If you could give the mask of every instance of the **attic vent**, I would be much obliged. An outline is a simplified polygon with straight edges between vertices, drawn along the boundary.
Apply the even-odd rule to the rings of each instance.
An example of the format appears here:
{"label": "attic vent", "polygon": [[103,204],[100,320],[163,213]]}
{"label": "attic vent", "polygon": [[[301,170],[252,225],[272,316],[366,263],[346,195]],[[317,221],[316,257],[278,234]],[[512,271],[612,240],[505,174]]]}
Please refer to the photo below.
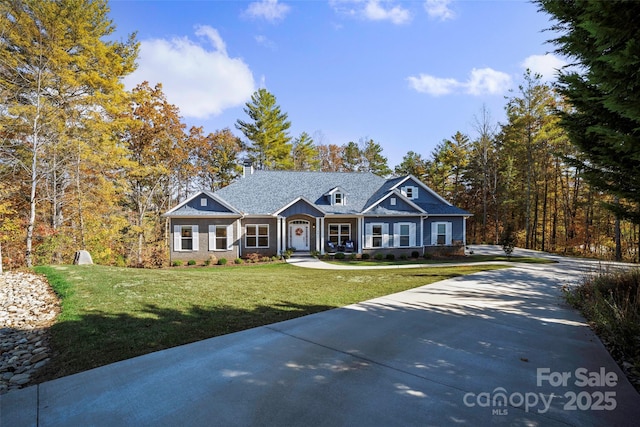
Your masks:
{"label": "attic vent", "polygon": [[205,207],[207,206],[207,198],[201,198],[200,201],[200,206]]}

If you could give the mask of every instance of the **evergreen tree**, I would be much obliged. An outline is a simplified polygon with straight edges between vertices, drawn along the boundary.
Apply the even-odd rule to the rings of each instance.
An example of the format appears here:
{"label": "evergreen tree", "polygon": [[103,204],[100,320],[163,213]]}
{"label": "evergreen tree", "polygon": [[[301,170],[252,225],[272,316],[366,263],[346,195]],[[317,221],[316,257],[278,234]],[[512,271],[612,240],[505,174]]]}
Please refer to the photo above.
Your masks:
{"label": "evergreen tree", "polygon": [[246,103],[243,111],[250,117],[250,121],[237,120],[236,128],[242,132],[249,141],[247,148],[249,158],[253,161],[255,168],[265,170],[285,170],[294,168],[291,155],[292,147],[290,143],[291,138],[288,133],[291,124],[286,113],[282,112],[279,105],[277,105],[275,96],[262,87],[252,95],[251,102]]}
{"label": "evergreen tree", "polygon": [[342,167],[345,172],[355,172],[359,170],[362,166],[362,157],[363,153],[357,143],[351,141],[343,146],[342,153]]}
{"label": "evergreen tree", "polygon": [[320,158],[318,148],[315,147],[313,139],[305,132],[302,132],[299,137],[294,140],[292,154],[294,166],[294,170],[299,171],[318,171],[320,168]]}
{"label": "evergreen tree", "polygon": [[568,133],[571,140],[586,156],[583,160],[575,158],[574,163],[582,169],[587,180],[598,188],[618,196],[620,203],[611,203],[609,208],[640,224],[640,177],[638,173],[640,162],[640,58],[640,2],[618,1],[614,0],[605,2],[538,0],[541,9],[551,15],[557,23],[551,28],[561,34],[551,41],[558,47],[557,52],[574,60],[575,67],[568,68],[560,73],[558,86],[561,94],[566,98],[574,109],[561,112],[561,123]]}
{"label": "evergreen tree", "polygon": [[372,139],[363,144],[363,148],[361,149],[363,162],[362,167],[358,169],[364,172],[370,172],[383,177],[391,174],[392,172],[387,163],[387,158],[382,155],[383,150],[379,143],[374,142]]}
{"label": "evergreen tree", "polygon": [[420,154],[416,153],[413,151],[409,151],[403,158],[400,164],[396,166],[394,170],[394,174],[398,176],[407,175],[412,175],[420,179],[423,179],[426,172],[426,163]]}

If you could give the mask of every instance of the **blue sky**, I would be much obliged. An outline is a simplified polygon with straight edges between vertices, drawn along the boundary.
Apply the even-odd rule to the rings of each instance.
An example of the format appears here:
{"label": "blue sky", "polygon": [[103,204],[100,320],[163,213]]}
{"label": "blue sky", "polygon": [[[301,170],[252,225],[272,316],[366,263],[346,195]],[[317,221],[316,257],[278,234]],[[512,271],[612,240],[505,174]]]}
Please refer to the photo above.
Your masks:
{"label": "blue sky", "polygon": [[475,138],[474,122],[485,104],[495,123],[504,121],[505,97],[517,88],[527,67],[551,81],[563,61],[549,52],[553,47],[546,42],[553,34],[541,31],[550,26],[549,16],[537,11],[536,5],[523,1],[369,0],[287,1],[282,0],[232,1],[203,0],[184,1],[110,0],[110,6],[117,37],[124,40],[129,33],[136,32],[141,48],[137,70],[124,81],[128,89],[145,80],[153,84],[160,82],[170,102],[178,106],[188,126],[202,126],[207,133],[226,128],[241,136],[234,126],[237,119],[248,119],[242,108],[255,90],[263,86],[276,96],[278,103],[291,121],[291,137],[307,131],[317,143],[342,145],[348,142],[372,139],[381,145],[392,169],[410,149],[427,157],[435,145],[459,131]]}

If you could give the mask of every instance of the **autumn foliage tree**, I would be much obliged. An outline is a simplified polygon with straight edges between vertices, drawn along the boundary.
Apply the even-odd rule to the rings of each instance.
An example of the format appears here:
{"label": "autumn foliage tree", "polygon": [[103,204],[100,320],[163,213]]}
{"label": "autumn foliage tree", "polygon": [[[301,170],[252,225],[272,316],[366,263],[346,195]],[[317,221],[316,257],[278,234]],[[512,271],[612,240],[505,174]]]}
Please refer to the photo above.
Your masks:
{"label": "autumn foliage tree", "polygon": [[136,239],[136,265],[143,265],[143,250],[148,215],[159,215],[162,209],[167,207],[171,193],[171,183],[175,170],[174,165],[180,163],[186,154],[182,147],[186,139],[184,130],[185,126],[181,121],[177,107],[167,101],[160,83],[152,88],[146,81],[133,89],[130,110],[126,115],[128,120],[126,128],[121,137],[127,148],[127,160],[126,175],[128,182],[126,199],[134,215],[131,229]]}
{"label": "autumn foliage tree", "polygon": [[25,261],[28,267],[33,264],[33,244],[38,218],[50,218],[45,222],[59,227],[63,221],[59,199],[52,202],[56,206],[49,212],[38,212],[38,203],[44,200],[42,183],[56,174],[53,190],[64,186],[58,179],[72,170],[71,165],[81,162],[82,151],[77,150],[74,161],[64,154],[81,139],[89,138],[92,130],[111,120],[115,111],[122,105],[125,93],[119,79],[133,70],[138,47],[133,38],[123,43],[106,40],[114,29],[107,15],[108,8],[105,0],[70,0],[50,1],[28,0],[8,0],[0,3],[0,67],[2,150],[3,163],[11,165],[17,173],[16,180],[28,196],[25,212]]}

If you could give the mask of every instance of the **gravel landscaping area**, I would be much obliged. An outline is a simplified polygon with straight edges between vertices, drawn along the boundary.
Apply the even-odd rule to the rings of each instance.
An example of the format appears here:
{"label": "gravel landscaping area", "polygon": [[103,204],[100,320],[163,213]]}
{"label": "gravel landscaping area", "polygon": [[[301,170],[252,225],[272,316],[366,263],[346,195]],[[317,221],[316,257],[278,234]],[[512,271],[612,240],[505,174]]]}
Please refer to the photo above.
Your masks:
{"label": "gravel landscaping area", "polygon": [[58,298],[45,280],[39,276],[30,273],[16,272],[6,272],[0,276],[0,394],[30,385],[37,371],[49,362],[51,356],[48,327],[53,323],[60,310]]}

